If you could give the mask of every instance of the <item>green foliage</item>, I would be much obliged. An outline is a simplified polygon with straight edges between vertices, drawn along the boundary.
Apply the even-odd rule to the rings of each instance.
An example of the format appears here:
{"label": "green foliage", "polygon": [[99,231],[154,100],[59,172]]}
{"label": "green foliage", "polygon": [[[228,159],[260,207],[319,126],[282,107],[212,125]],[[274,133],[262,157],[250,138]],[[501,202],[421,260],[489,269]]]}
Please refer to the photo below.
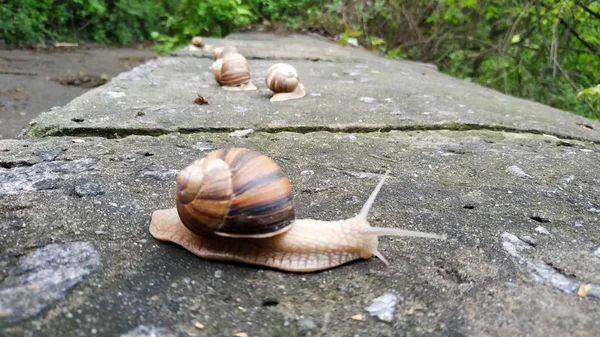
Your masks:
{"label": "green foliage", "polygon": [[246,25],[252,22],[256,17],[248,5],[239,0],[206,0],[202,1],[194,0],[174,0],[165,3],[165,10],[163,16],[161,17],[162,25],[159,30],[150,32],[157,43],[155,50],[162,53],[167,52],[174,48],[182,45],[188,43],[190,38],[197,35],[222,37],[230,33],[234,28]]}
{"label": "green foliage", "polygon": [[162,5],[158,2],[151,0],[0,0],[0,38],[9,44],[36,43],[47,39],[69,41],[82,39],[98,42],[111,42],[126,44],[147,39],[150,31],[159,29],[160,19],[156,14],[162,12]]}

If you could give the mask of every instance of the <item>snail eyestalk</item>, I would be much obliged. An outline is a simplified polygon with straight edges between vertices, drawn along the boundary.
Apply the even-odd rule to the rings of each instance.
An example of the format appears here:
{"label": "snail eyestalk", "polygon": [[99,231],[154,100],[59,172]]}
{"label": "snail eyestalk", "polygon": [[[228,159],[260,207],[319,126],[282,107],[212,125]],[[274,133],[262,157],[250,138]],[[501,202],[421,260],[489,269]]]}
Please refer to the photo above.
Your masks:
{"label": "snail eyestalk", "polygon": [[367,217],[369,212],[389,173],[388,169],[365,203],[357,217],[359,221],[363,224],[364,228],[359,232],[361,235],[373,237],[373,241],[367,244],[367,251],[365,255],[369,256],[370,254],[374,255],[382,261],[385,265],[389,265],[388,261],[378,249],[378,237],[383,236],[396,236],[413,237],[428,238],[444,240],[446,239],[446,235],[442,235],[417,231],[413,231],[395,228],[372,227],[368,224]]}

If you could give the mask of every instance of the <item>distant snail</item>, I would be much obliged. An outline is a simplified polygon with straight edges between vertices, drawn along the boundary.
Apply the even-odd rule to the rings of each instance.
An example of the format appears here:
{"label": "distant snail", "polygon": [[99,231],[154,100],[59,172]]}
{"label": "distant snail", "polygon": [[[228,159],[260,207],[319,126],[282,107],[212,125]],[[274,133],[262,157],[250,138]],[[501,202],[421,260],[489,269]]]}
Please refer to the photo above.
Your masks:
{"label": "distant snail", "polygon": [[215,80],[220,84],[223,89],[231,91],[238,91],[257,90],[256,86],[251,82],[250,72],[248,62],[243,55],[236,53],[227,53],[215,61],[212,65],[212,69]]}
{"label": "distant snail", "polygon": [[192,38],[191,43],[194,46],[201,49],[205,47],[205,43],[203,38],[199,36],[196,36]]}
{"label": "distant snail", "polygon": [[219,47],[215,47],[213,50],[213,57],[215,61],[230,53],[238,53],[237,48],[233,46],[221,46]]}
{"label": "distant snail", "polygon": [[177,177],[177,208],[154,211],[150,227],[150,234],[158,240],[174,242],[200,257],[211,260],[232,261],[258,265],[291,272],[311,272],[332,268],[360,258],[367,259],[375,255],[387,265],[387,261],[378,250],[378,236],[391,235],[445,239],[446,236],[391,228],[371,227],[367,220],[368,213],[387,175],[382,178],[357,216],[341,221],[325,221],[305,219],[296,219],[292,201],[293,197],[290,183],[277,164],[268,157],[257,152],[242,148],[214,150],[181,171]]}
{"label": "distant snail", "polygon": [[294,67],[288,64],[282,63],[276,63],[267,70],[265,77],[265,83],[269,89],[275,93],[271,99],[272,102],[286,101],[287,100],[302,98],[306,94],[303,86],[299,81],[298,73]]}

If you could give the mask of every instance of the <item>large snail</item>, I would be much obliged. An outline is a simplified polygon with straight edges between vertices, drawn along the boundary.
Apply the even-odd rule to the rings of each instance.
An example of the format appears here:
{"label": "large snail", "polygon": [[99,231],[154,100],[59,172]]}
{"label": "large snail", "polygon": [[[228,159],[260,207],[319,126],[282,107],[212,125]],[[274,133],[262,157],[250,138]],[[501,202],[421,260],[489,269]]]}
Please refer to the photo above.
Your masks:
{"label": "large snail", "polygon": [[221,55],[212,65],[213,74],[215,79],[223,89],[231,91],[240,91],[257,90],[256,86],[251,82],[250,72],[248,62],[244,56],[238,53],[227,53]]}
{"label": "large snail", "polygon": [[382,178],[356,217],[338,221],[325,221],[305,219],[296,219],[292,201],[292,189],[288,178],[284,176],[278,165],[268,157],[257,152],[242,148],[214,150],[181,171],[177,177],[177,208],[154,211],[149,232],[158,240],[172,242],[205,259],[240,262],[295,272],[310,272],[332,268],[360,258],[367,259],[375,255],[387,265],[387,261],[378,250],[378,236],[389,235],[445,239],[446,236],[391,228],[371,227],[367,220],[368,213],[387,175]]}
{"label": "large snail", "polygon": [[275,93],[270,100],[274,102],[284,101],[288,100],[301,98],[305,96],[304,86],[299,81],[298,73],[294,67],[288,64],[282,63],[276,63],[267,70],[265,77],[265,83],[269,89]]}

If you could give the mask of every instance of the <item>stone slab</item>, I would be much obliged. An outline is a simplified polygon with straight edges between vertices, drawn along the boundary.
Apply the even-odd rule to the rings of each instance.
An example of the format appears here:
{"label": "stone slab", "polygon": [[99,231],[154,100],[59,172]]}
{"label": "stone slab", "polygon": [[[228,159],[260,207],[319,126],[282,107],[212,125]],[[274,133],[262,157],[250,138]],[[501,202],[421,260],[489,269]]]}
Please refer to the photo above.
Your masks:
{"label": "stone slab", "polygon": [[[298,70],[308,95],[300,100],[276,103],[268,101],[271,94],[264,84],[264,74],[274,60],[251,60],[250,67],[258,91],[236,92],[224,91],[216,84],[210,71],[211,60],[204,58],[182,57],[167,57],[154,60],[112,79],[108,84],[85,93],[64,107],[42,114],[26,135],[30,137],[56,135],[100,135],[109,137],[136,134],[158,135],[173,132],[191,132],[202,131],[219,132],[250,128],[268,132],[288,131],[305,132],[321,130],[331,131],[418,130],[445,129],[453,130],[486,129],[549,134],[569,138],[600,142],[600,123],[536,103],[512,97],[421,67],[373,56],[361,63],[349,62],[316,62],[297,60],[292,63]],[[210,105],[199,105],[192,103],[198,94],[206,98]]]}
{"label": "stone slab", "polygon": [[[521,133],[440,130],[417,132],[329,133],[253,133],[242,139],[224,134],[171,134],[158,137],[132,136],[121,139],[57,137],[0,141],[0,292],[28,275],[27,260],[45,247],[85,245],[86,253],[100,258],[92,264],[98,270],[76,281],[61,300],[51,299],[37,316],[16,322],[10,309],[19,303],[0,303],[0,336],[232,336],[240,331],[252,336],[516,336],[596,336],[600,334],[600,258],[595,254],[600,244],[600,199],[599,146],[591,143]],[[369,217],[372,225],[444,233],[450,237],[445,241],[398,238],[380,238],[382,252],[391,263],[388,268],[375,258],[356,262],[328,271],[309,274],[291,274],[246,266],[202,260],[171,244],[157,242],[147,233],[152,210],[174,206],[174,174],[202,153],[225,146],[242,146],[262,151],[279,163],[292,182],[298,217],[334,220],[355,215],[385,169],[392,171]],[[370,316],[365,309],[386,292],[398,297],[389,323]],[[64,256],[70,269],[85,260]],[[585,298],[576,295],[585,284],[591,284]],[[363,320],[350,319],[360,313]],[[36,283],[28,285],[35,292]]]}
{"label": "stone slab", "polygon": [[336,43],[320,37],[311,37],[304,35],[298,35],[294,34],[286,35],[280,35],[265,33],[246,33],[242,34],[232,34],[223,39],[213,38],[204,38],[206,43],[206,48],[200,49],[190,45],[172,53],[172,55],[179,56],[187,56],[208,58],[213,59],[213,48],[219,46],[234,46],[244,55],[249,59],[292,60],[316,60],[332,62],[345,61],[358,62],[373,58],[373,54],[361,48],[355,47],[349,47],[345,48]]}

